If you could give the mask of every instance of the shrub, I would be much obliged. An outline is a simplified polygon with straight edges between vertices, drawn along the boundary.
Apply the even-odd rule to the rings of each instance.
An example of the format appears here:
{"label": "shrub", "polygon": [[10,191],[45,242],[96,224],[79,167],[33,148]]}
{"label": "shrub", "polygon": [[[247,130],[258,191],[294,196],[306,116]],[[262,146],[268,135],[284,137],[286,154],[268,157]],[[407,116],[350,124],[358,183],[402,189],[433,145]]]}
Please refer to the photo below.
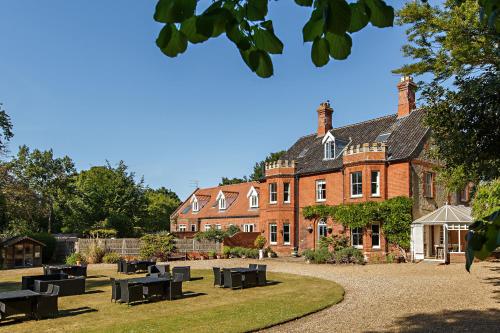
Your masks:
{"label": "shrub", "polygon": [[333,256],[336,263],[349,263],[364,264],[365,262],[363,253],[358,249],[353,247],[347,247],[343,249],[335,252]]}
{"label": "shrub", "polygon": [[169,254],[173,252],[175,248],[175,243],[174,236],[168,232],[161,232],[156,234],[148,234],[142,237],[141,236],[141,241],[140,256],[146,259],[150,259],[154,257],[163,261],[167,260]]}
{"label": "shrub", "polygon": [[56,247],[57,242],[55,238],[52,234],[48,233],[33,233],[28,236],[32,238],[45,244],[45,246],[42,251],[42,262],[45,263],[49,262],[53,255]]}
{"label": "shrub", "polygon": [[199,232],[195,235],[195,239],[199,241],[205,239],[211,241],[222,242],[227,235],[228,235],[227,232],[217,229],[210,229],[210,230],[203,232]]}
{"label": "shrub", "polygon": [[260,235],[258,236],[257,236],[254,242],[254,245],[259,249],[263,249],[267,241],[267,240],[264,236]]}
{"label": "shrub", "polygon": [[109,264],[113,264],[117,263],[122,259],[120,255],[118,253],[114,252],[109,252],[104,255],[102,259],[103,262]]}
{"label": "shrub", "polygon": [[227,236],[231,237],[232,236],[237,233],[241,231],[239,227],[235,225],[230,225],[227,230],[227,232],[226,230]]}
{"label": "shrub", "polygon": [[105,254],[106,254],[104,249],[99,246],[95,243],[94,243],[89,246],[89,247],[86,254],[86,259],[88,263],[97,264],[97,263],[101,263]]}
{"label": "shrub", "polygon": [[212,251],[208,251],[208,256],[211,257],[215,257],[216,253],[215,251],[211,250]]}
{"label": "shrub", "polygon": [[223,250],[222,252],[224,256],[229,256],[231,252],[231,248],[229,246],[225,246],[224,245]]}
{"label": "shrub", "polygon": [[394,263],[395,259],[395,255],[392,253],[388,253],[390,254],[387,254],[386,258],[386,262],[389,263]]}
{"label": "shrub", "polygon": [[333,255],[329,252],[327,248],[318,248],[320,249],[312,250],[310,249],[306,250],[302,253],[305,258],[305,259],[318,264],[325,263],[331,259]]}
{"label": "shrub", "polygon": [[65,259],[66,264],[71,265],[76,265],[78,260],[79,261],[83,263],[86,262],[85,257],[81,254],[77,252],[75,252],[66,257],[66,261]]}

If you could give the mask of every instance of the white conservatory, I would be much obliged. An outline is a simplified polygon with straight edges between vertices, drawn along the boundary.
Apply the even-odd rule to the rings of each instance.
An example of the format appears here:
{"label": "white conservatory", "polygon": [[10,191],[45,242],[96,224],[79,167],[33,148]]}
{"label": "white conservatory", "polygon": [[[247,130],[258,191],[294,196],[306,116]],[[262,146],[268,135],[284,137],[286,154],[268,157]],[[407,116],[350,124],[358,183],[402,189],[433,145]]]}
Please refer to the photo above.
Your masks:
{"label": "white conservatory", "polygon": [[455,206],[446,204],[434,211],[412,222],[411,237],[411,249],[412,261],[427,260],[432,260],[444,262],[448,262],[448,258],[452,261],[463,261],[466,245],[466,236],[468,231],[468,227],[473,221],[471,214],[471,208],[463,206]]}

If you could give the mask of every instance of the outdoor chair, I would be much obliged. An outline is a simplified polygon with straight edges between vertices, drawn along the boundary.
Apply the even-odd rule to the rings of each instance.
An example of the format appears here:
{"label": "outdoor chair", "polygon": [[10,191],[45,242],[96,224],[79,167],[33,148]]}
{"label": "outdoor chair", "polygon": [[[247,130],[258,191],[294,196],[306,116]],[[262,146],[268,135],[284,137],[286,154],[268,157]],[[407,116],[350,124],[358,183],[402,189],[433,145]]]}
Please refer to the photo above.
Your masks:
{"label": "outdoor chair", "polygon": [[151,298],[158,297],[162,297],[162,298],[166,296],[165,285],[162,283],[153,283],[155,284],[150,284],[143,286],[143,295],[146,299],[150,300]]}
{"label": "outdoor chair", "polygon": [[177,266],[179,267],[174,267],[172,270],[172,274],[175,276],[176,273],[181,274],[183,274],[183,281],[190,281],[191,277],[190,276],[190,266]]}
{"label": "outdoor chair", "polygon": [[243,288],[254,287],[257,285],[257,272],[255,271],[249,271],[242,275],[242,284]]}
{"label": "outdoor chair", "polygon": [[214,279],[214,287],[216,286],[223,287],[224,284],[223,279],[223,270],[222,270],[218,267],[213,267]]}
{"label": "outdoor chair", "polygon": [[121,300],[121,292],[120,285],[119,281],[114,278],[110,278],[111,286],[112,290],[111,301],[115,301],[116,302]]}
{"label": "outdoor chair", "polygon": [[35,290],[34,287],[35,280],[46,280],[44,281],[53,280],[58,280],[67,279],[68,275],[64,273],[58,273],[56,274],[40,275],[26,276],[22,276],[22,284],[21,289],[28,290]]}
{"label": "outdoor chair", "polygon": [[242,288],[242,277],[241,273],[232,271],[229,269],[225,269],[223,270],[224,274],[224,288],[228,288],[235,289]]}
{"label": "outdoor chair", "polygon": [[166,264],[163,264],[159,265],[152,265],[148,266],[148,274],[157,273],[159,273],[163,275],[170,272],[170,265]]}
{"label": "outdoor chair", "polygon": [[85,265],[81,265],[83,266],[75,266],[70,269],[68,273],[69,275],[76,276],[80,276],[87,277],[87,266]]}
{"label": "outdoor chair", "polygon": [[41,293],[40,297],[37,299],[34,311],[35,315],[38,319],[50,316],[53,316],[58,313],[58,298],[60,289],[57,285],[49,284],[48,288],[46,293]]}
{"label": "outdoor chair", "polygon": [[249,264],[249,268],[252,269],[257,269],[258,265],[256,264]]}
{"label": "outdoor chair", "polygon": [[182,274],[178,273],[173,273],[173,279],[169,281],[168,286],[168,300],[172,300],[176,298],[182,298],[183,295],[182,290],[182,284],[184,277]]}
{"label": "outdoor chair", "polygon": [[265,286],[267,283],[267,278],[266,274],[267,266],[265,265],[258,265],[257,272],[257,285],[261,286]]}
{"label": "outdoor chair", "polygon": [[123,272],[123,266],[124,260],[119,260],[117,263],[117,272],[119,273]]}
{"label": "outdoor chair", "polygon": [[43,275],[48,275],[48,266],[46,265],[42,265],[43,271]]}
{"label": "outdoor chair", "polygon": [[121,301],[128,304],[129,305],[132,303],[142,301],[144,300],[143,293],[143,286],[141,285],[129,285],[127,280],[122,280],[124,281],[120,281],[121,299]]}
{"label": "outdoor chair", "polygon": [[122,272],[126,274],[135,273],[137,269],[136,265],[132,263],[124,262],[123,265],[123,270]]}
{"label": "outdoor chair", "polygon": [[60,287],[59,296],[63,296],[78,295],[85,293],[85,277],[77,277],[75,278],[71,278],[59,280],[51,280],[47,281],[39,280],[35,280],[34,291],[42,293],[47,291],[49,285],[52,284]]}
{"label": "outdoor chair", "polygon": [[31,316],[33,312],[33,304],[34,298],[28,298],[26,299],[22,299],[11,301],[0,302],[0,320],[2,320],[9,316],[19,314],[24,314],[28,316]]}

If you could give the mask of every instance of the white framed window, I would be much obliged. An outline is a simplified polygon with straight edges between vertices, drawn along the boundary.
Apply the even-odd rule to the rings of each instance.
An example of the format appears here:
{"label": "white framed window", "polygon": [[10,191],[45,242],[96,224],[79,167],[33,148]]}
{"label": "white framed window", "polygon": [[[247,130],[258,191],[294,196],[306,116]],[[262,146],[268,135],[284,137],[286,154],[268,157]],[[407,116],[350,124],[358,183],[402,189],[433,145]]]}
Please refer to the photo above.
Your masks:
{"label": "white framed window", "polygon": [[290,203],[290,183],[286,182],[283,185],[283,202],[286,203]]}
{"label": "white framed window", "polygon": [[324,180],[317,180],[316,183],[316,201],[320,202],[322,201],[326,201],[326,181]]}
{"label": "white framed window", "polygon": [[252,208],[258,208],[259,205],[258,194],[257,190],[252,186],[247,194],[247,198],[249,199],[249,207]]}
{"label": "white framed window", "polygon": [[283,226],[283,244],[286,245],[290,245],[290,224],[288,223],[284,223]]}
{"label": "white framed window", "polygon": [[204,230],[207,231],[209,231],[211,229],[211,225],[209,224],[205,224],[204,226]]}
{"label": "white framed window", "polygon": [[254,224],[244,224],[244,232],[254,232]]}
{"label": "white framed window", "polygon": [[180,224],[178,227],[178,231],[181,232],[186,232],[187,229],[185,224]]}
{"label": "white framed window", "polygon": [[269,201],[272,205],[273,204],[277,203],[277,183],[270,183],[269,186]]}
{"label": "white framed window", "polygon": [[357,248],[363,248],[363,235],[362,228],[352,228],[351,236],[351,240],[352,246],[353,246]]}
{"label": "white framed window", "polygon": [[358,172],[353,172],[350,174],[351,182],[351,197],[355,198],[358,197],[362,197],[362,172],[360,171]]}
{"label": "white framed window", "polygon": [[318,223],[318,242],[321,238],[322,237],[327,237],[327,225],[325,220],[321,219]]}
{"label": "white framed window", "polygon": [[371,195],[374,196],[380,196],[380,171],[372,171],[371,174]]}
{"label": "white framed window", "polygon": [[190,230],[191,232],[195,232],[197,231],[197,227],[196,224],[191,224],[190,226]]}
{"label": "white framed window", "polygon": [[224,197],[221,197],[219,200],[219,210],[225,210],[226,208],[226,201]]}
{"label": "white framed window", "polygon": [[433,173],[429,172],[424,172],[424,196],[428,198],[433,198],[434,191],[433,187],[433,183],[434,177]]}
{"label": "white framed window", "polygon": [[199,204],[197,199],[196,198],[195,196],[192,202],[192,208],[193,212],[198,212],[199,210]]}
{"label": "white framed window", "polygon": [[222,228],[221,224],[216,224],[215,226],[216,230],[222,230]]}
{"label": "white framed window", "polygon": [[269,231],[270,235],[269,236],[270,244],[274,244],[273,245],[277,244],[277,224],[273,223],[272,222],[269,226]]}
{"label": "white framed window", "polygon": [[327,141],[324,145],[324,159],[327,160],[334,159],[335,157],[335,142],[333,141]]}
{"label": "white framed window", "polygon": [[372,248],[380,248],[380,224],[376,223],[375,225],[375,223],[371,225],[371,228]]}

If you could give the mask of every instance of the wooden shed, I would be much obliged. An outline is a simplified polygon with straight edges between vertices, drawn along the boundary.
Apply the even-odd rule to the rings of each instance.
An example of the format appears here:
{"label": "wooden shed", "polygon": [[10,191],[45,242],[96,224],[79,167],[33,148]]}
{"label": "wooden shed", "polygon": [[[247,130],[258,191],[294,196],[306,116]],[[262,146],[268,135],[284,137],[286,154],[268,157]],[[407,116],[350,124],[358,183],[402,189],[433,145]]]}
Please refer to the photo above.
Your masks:
{"label": "wooden shed", "polygon": [[45,244],[27,236],[19,236],[0,240],[0,264],[2,268],[10,268],[31,267],[42,266],[42,250]]}

